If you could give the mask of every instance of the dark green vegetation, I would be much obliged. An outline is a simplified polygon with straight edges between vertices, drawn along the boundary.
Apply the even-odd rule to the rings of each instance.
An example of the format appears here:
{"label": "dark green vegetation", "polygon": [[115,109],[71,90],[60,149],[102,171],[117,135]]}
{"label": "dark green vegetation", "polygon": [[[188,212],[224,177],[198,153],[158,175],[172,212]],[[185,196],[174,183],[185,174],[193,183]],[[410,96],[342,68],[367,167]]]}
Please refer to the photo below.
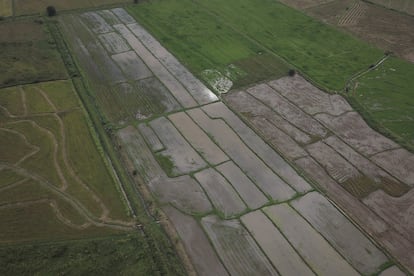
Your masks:
{"label": "dark green vegetation", "polygon": [[0,23],[0,87],[10,86],[18,84],[30,83],[49,80],[62,79],[67,77],[64,66],[60,58],[55,45],[49,34],[46,32],[46,28],[44,24],[36,23],[32,21],[9,21]]}
{"label": "dark green vegetation", "polygon": [[[343,32],[324,24],[278,2],[271,0],[250,1],[246,0],[231,0],[227,1],[211,0],[172,0],[166,1],[152,0],[139,5],[129,7],[129,11],[171,51],[198,76],[204,69],[217,69],[224,73],[229,64],[234,64],[246,71],[248,67],[252,70],[236,85],[244,85],[268,78],[271,74],[262,74],[255,65],[258,58],[267,63],[266,68],[281,66],[279,70],[287,73],[286,65],[280,62],[271,61],[277,59],[274,55],[280,56],[317,84],[328,90],[342,91],[348,81],[353,75],[366,70],[384,55],[381,51]],[[412,121],[413,91],[412,77],[414,73],[414,65],[393,58],[378,69],[364,76],[361,80],[356,94],[348,97],[371,125],[392,137],[408,148],[412,148],[414,128]],[[386,76],[378,77],[382,68],[394,68]],[[268,71],[278,72],[277,68]],[[281,73],[275,73],[275,77]]]}
{"label": "dark green vegetation", "polygon": [[410,149],[414,149],[414,65],[408,62],[395,58],[388,59],[377,68],[358,78],[355,82],[356,90],[350,95],[353,101],[357,102],[362,107],[359,111],[367,118],[370,123],[377,123],[379,130],[397,140],[397,142]]}
{"label": "dark green vegetation", "polygon": [[[108,238],[64,242],[53,244],[25,245],[18,245],[0,248],[0,275],[59,275],[182,275],[183,273],[178,263],[171,262],[167,267],[160,266],[159,261],[165,261],[158,259],[157,252],[140,233],[131,233],[125,235],[106,237]],[[167,248],[165,254],[174,254]]]}

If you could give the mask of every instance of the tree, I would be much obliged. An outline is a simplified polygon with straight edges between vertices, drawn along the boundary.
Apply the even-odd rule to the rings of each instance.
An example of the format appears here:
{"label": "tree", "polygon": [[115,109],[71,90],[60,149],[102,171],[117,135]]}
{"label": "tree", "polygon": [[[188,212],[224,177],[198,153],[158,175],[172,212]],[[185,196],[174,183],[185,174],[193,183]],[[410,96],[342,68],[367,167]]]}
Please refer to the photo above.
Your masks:
{"label": "tree", "polygon": [[54,6],[48,6],[46,9],[47,14],[50,18],[51,17],[56,15],[56,10]]}
{"label": "tree", "polygon": [[288,72],[288,75],[292,77],[295,76],[296,72],[294,69],[290,69]]}

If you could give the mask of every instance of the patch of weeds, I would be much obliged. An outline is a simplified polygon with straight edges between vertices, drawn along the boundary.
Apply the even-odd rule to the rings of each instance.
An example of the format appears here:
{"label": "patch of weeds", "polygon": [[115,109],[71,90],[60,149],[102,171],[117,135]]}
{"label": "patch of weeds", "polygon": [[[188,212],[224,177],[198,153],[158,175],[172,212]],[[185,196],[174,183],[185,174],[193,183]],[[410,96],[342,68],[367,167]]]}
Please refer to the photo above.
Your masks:
{"label": "patch of weeds", "polygon": [[167,176],[172,177],[174,173],[174,170],[175,166],[170,156],[166,156],[161,154],[155,154],[157,161],[161,167],[167,175]]}

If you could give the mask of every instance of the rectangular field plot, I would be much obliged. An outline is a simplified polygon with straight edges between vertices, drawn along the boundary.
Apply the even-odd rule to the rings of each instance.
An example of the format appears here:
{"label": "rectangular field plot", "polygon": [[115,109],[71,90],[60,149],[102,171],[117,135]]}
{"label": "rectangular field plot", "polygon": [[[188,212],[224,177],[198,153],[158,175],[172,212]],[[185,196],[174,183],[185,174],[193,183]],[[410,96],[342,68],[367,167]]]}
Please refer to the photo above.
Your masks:
{"label": "rectangular field plot", "polygon": [[242,212],[246,209],[246,205],[242,201],[234,189],[227,180],[216,171],[210,168],[197,173],[194,175],[197,180],[208,194],[217,210],[221,212],[226,217],[230,217],[237,214]]}
{"label": "rectangular field plot", "polygon": [[325,198],[320,193],[312,192],[292,202],[292,206],[329,242],[343,256],[361,273],[365,275],[370,275],[375,273],[380,270],[382,264],[388,261],[385,255],[365,236],[341,213]]}
{"label": "rectangular field plot", "polygon": [[278,176],[243,143],[237,135],[224,121],[211,119],[204,113],[202,109],[194,109],[187,112],[197,124],[212,137],[220,147],[255,183],[263,192],[266,195],[276,200],[285,200],[294,196],[295,191],[289,186]]}
{"label": "rectangular field plot", "polygon": [[169,159],[170,167],[164,169],[170,170],[167,174],[171,173],[173,175],[187,174],[200,169],[206,166],[206,164],[200,156],[190,145],[167,118],[161,117],[150,122],[150,125],[167,149],[159,153],[165,158]]}
{"label": "rectangular field plot", "polygon": [[205,104],[213,102],[218,100],[217,96],[196,78],[172,55],[154,38],[144,29],[137,23],[128,25],[131,30],[141,41],[154,55],[157,59],[161,61],[166,68],[183,84],[189,92],[199,104]]}
{"label": "rectangular field plot", "polygon": [[293,77],[285,77],[269,82],[268,85],[272,87],[307,113],[313,115],[322,112],[337,116],[345,112],[353,110],[344,98],[338,95],[331,95],[319,89],[310,83],[300,75],[297,74]]}
{"label": "rectangular field plot", "polygon": [[319,137],[323,137],[327,134],[327,130],[317,121],[294,105],[290,103],[278,93],[266,84],[258,85],[254,87],[247,90],[247,92],[268,106],[273,110],[278,113],[285,119],[297,127],[301,130],[311,135]]}
{"label": "rectangular field plot", "polygon": [[254,238],[281,275],[315,275],[312,271],[295,251],[292,247],[280,232],[264,214],[260,211],[255,211],[241,217],[242,222]]}
{"label": "rectangular field plot", "polygon": [[346,276],[355,275],[359,275],[341,255],[317,232],[297,213],[290,207],[286,204],[282,204],[269,207],[264,209],[270,218],[276,225],[302,257],[306,261],[316,274],[325,275],[342,275]]}
{"label": "rectangular field plot", "polygon": [[236,220],[223,221],[215,216],[210,216],[202,218],[202,224],[227,269],[231,275],[278,275],[278,274],[267,259],[253,239],[243,226]]}
{"label": "rectangular field plot", "polygon": [[216,165],[220,163],[224,162],[228,160],[228,158],[224,152],[204,133],[202,129],[196,125],[186,113],[182,112],[168,116],[175,126],[182,134],[201,155],[212,165]]}
{"label": "rectangular field plot", "polygon": [[361,199],[377,189],[379,185],[369,178],[360,173],[359,170],[345,159],[334,150],[322,142],[317,142],[306,147],[307,150],[312,157],[324,167],[327,173],[338,183],[354,196]]}
{"label": "rectangular field plot", "polygon": [[120,24],[114,26],[121,35],[126,39],[133,49],[142,59],[151,70],[158,79],[164,84],[177,100],[183,107],[192,107],[198,105],[188,92],[171,74],[146,48],[134,35],[125,25]]}
{"label": "rectangular field plot", "polygon": [[337,117],[331,116],[327,114],[319,114],[314,117],[320,121],[346,142],[348,144],[363,154],[370,155],[386,150],[398,148],[397,144],[391,140],[383,136],[369,127],[359,114],[355,112],[349,112]]}
{"label": "rectangular field plot", "polygon": [[227,107],[222,103],[212,103],[214,104],[207,105],[202,108],[211,118],[223,118],[230,127],[239,135],[243,142],[279,176],[287,183],[297,191],[302,192],[308,191],[312,189],[310,185],[278,154],[267,144],[251,129],[243,122]]}
{"label": "rectangular field plot", "polygon": [[114,32],[112,32],[108,33],[102,34],[98,36],[105,48],[109,53],[114,54],[125,52],[129,50],[130,50],[130,48],[124,40],[118,34]]}
{"label": "rectangular field plot", "polygon": [[189,216],[183,214],[171,207],[167,207],[163,209],[173,224],[178,234],[181,238],[181,240],[199,276],[221,275],[226,276],[228,274],[219,259],[202,229],[198,224],[196,220]]}
{"label": "rectangular field plot", "polygon": [[[124,125],[129,121],[146,119],[153,116],[181,108],[177,100],[189,105],[196,103],[186,91],[151,54],[142,44],[138,51],[135,43],[140,41],[123,25],[109,25],[117,22],[114,18],[119,18],[111,12],[107,10],[99,13],[86,13],[80,16],[72,15],[65,16],[61,19],[64,32],[68,36],[70,45],[76,54],[79,62],[88,75],[92,88],[93,95],[107,119],[113,123]],[[155,77],[151,71],[155,71]]]}
{"label": "rectangular field plot", "polygon": [[138,57],[134,51],[128,51],[130,52],[119,53],[121,54],[112,55],[112,59],[116,62],[123,72],[127,75],[128,79],[136,80],[143,79],[147,78],[152,76],[152,73],[139,57]]}
{"label": "rectangular field plot", "polygon": [[237,191],[241,197],[248,206],[248,207],[252,209],[256,209],[261,206],[268,202],[268,200],[264,195],[248,177],[231,161],[230,161],[215,167],[232,185]]}
{"label": "rectangular field plot", "polygon": [[104,33],[108,33],[114,30],[113,29],[109,24],[106,23],[106,22],[100,15],[95,12],[88,12],[81,15],[82,19],[83,18],[89,29],[98,34]]}
{"label": "rectangular field plot", "polygon": [[[197,182],[192,178],[186,175],[174,178],[169,178],[158,163],[151,151],[145,143],[144,139],[135,127],[129,126],[117,132],[118,141],[122,146],[122,151],[123,158],[127,160],[129,170],[134,171],[141,176],[150,189],[153,194],[160,203],[171,203],[178,208],[188,213],[205,213],[211,211],[212,207],[207,197]],[[144,129],[151,130],[148,126],[140,125],[140,130]],[[149,131],[143,131],[144,134]]]}

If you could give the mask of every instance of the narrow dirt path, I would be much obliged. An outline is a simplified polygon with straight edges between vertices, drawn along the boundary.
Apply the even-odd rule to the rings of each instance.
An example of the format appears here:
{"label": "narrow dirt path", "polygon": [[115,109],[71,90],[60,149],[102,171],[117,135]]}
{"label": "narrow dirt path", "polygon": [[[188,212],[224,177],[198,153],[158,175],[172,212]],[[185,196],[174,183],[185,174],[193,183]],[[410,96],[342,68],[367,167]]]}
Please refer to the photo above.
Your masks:
{"label": "narrow dirt path", "polygon": [[[61,150],[63,159],[66,167],[72,177],[90,193],[92,197],[100,206],[102,210],[102,214],[100,218],[103,220],[108,220],[109,210],[105,205],[101,199],[91,189],[86,183],[84,183],[74,171],[68,159],[66,148],[66,136],[64,124],[61,118],[57,114],[58,110],[54,104],[47,95],[44,91],[37,87],[36,88],[48,103],[52,107],[55,112],[53,115],[59,123],[61,136],[62,140],[62,145]],[[65,190],[67,187],[67,182],[66,184]]]}
{"label": "narrow dirt path", "polygon": [[103,222],[92,214],[76,199],[61,190],[38,175],[20,167],[15,166],[11,164],[0,162],[0,169],[7,169],[12,171],[27,178],[33,179],[41,185],[60,197],[67,202],[73,207],[90,223],[97,226],[104,226],[119,229],[129,230],[133,228],[134,222],[120,222],[116,224],[114,223]]}

